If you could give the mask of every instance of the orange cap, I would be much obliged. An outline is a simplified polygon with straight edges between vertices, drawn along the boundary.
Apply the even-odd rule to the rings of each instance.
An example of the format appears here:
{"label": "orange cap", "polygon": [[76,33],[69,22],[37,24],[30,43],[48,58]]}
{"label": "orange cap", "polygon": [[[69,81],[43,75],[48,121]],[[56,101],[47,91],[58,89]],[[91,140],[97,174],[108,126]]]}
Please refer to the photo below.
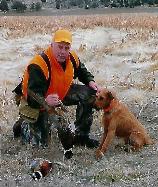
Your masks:
{"label": "orange cap", "polygon": [[54,42],[66,42],[70,44],[72,43],[72,34],[67,30],[57,30],[54,34],[54,39],[53,37]]}

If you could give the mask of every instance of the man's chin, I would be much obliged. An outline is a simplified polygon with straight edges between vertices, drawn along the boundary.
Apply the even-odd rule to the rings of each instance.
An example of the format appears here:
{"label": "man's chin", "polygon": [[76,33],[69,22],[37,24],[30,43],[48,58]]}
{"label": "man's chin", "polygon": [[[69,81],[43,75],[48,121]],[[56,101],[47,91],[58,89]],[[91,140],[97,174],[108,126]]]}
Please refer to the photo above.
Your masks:
{"label": "man's chin", "polygon": [[66,61],[64,58],[58,58],[58,60],[57,58],[58,62],[63,63]]}

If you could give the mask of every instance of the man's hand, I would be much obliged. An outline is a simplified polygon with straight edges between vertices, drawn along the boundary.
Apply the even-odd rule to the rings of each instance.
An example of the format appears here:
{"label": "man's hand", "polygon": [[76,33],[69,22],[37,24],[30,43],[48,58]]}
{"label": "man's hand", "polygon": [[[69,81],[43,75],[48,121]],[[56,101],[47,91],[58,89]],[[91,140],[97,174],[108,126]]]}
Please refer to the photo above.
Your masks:
{"label": "man's hand", "polygon": [[59,98],[58,94],[51,94],[49,95],[48,95],[46,99],[45,99],[47,103],[49,106],[54,106],[52,107],[58,106],[61,102],[59,99]]}
{"label": "man's hand", "polygon": [[98,92],[96,93],[100,92],[101,88],[102,87],[98,86],[96,82],[92,81],[89,82],[89,87],[90,87],[95,90]]}

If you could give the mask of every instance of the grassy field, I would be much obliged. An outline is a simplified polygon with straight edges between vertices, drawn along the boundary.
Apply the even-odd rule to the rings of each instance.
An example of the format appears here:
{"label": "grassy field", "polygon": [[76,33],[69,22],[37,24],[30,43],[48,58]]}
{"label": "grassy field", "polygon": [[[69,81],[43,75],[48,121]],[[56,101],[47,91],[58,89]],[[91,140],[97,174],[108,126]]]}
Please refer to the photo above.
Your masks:
{"label": "grassy field", "polygon": [[[0,81],[0,116],[1,130],[0,143],[1,155],[0,186],[60,186],[69,187],[80,186],[93,187],[91,186],[132,187],[142,186],[144,187],[157,186],[158,182],[158,159],[157,161],[158,148],[157,141],[153,146],[144,147],[140,152],[125,152],[121,141],[116,138],[101,161],[96,161],[94,151],[83,147],[74,147],[74,157],[70,160],[63,159],[63,151],[55,132],[54,132],[51,146],[47,149],[33,149],[30,145],[22,146],[21,141],[13,138],[12,126],[18,115],[18,110],[15,105],[11,91],[18,82],[18,76],[23,72],[24,68],[33,55],[41,50],[50,43],[53,31],[59,28],[65,28],[69,29],[73,32],[74,42],[74,48],[78,53],[80,58],[95,76],[98,83],[102,86],[106,86],[115,90],[121,101],[125,103],[144,125],[153,139],[157,140],[158,120],[158,34],[158,17],[157,13],[136,13],[128,14],[128,9],[125,9],[126,12],[96,15],[36,16],[0,16],[0,42],[1,46],[0,55],[1,72]],[[48,177],[36,182],[32,180],[29,174],[31,161],[35,159],[50,159],[53,163],[53,170]],[[101,112],[94,112],[94,122],[92,127],[91,136],[100,139],[102,133],[102,129],[100,125]],[[69,108],[68,118],[73,122],[75,108]],[[108,11],[115,11],[115,9],[108,9]],[[137,9],[130,9],[131,12]]]}
{"label": "grassy field", "polygon": [[[130,30],[131,29],[136,29],[138,30],[137,35],[137,37],[141,37],[145,39],[151,32],[156,31],[158,30],[158,15],[144,14],[130,14],[132,15],[124,14],[117,14],[113,15],[96,15],[90,16],[92,15],[82,16],[56,16],[52,18],[51,16],[43,16],[39,17],[33,16],[27,17],[29,16],[10,16],[0,17],[0,24],[1,28],[5,29],[9,29],[7,33],[8,38],[23,37],[32,34],[49,34],[53,32],[59,28],[65,28],[73,31],[79,28],[82,29],[92,29],[95,27],[110,27],[120,29]],[[143,28],[143,33],[142,31]]]}

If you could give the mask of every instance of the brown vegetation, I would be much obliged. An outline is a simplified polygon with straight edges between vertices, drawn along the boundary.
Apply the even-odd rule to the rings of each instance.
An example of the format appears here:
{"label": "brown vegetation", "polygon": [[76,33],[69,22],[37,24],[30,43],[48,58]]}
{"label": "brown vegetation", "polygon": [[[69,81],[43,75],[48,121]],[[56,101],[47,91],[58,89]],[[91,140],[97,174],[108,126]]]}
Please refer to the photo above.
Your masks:
{"label": "brown vegetation", "polygon": [[[14,102],[11,93],[12,88],[16,85],[14,73],[18,76],[18,72],[22,71],[24,64],[20,63],[28,60],[33,55],[25,45],[29,41],[25,40],[37,34],[50,34],[55,30],[61,27],[69,29],[78,33],[77,29],[92,29],[97,26],[110,28],[115,28],[126,34],[119,36],[119,40],[106,42],[101,47],[98,43],[97,47],[89,46],[81,39],[81,45],[77,48],[80,56],[95,76],[97,82],[101,85],[115,88],[122,99],[132,110],[148,130],[152,138],[157,139],[158,109],[157,87],[158,65],[157,44],[158,22],[158,16],[149,14],[125,14],[116,14],[112,15],[75,16],[41,17],[21,17],[0,17],[2,45],[3,49],[1,55],[1,67],[3,71],[7,71],[4,80],[2,76],[0,91],[0,106],[1,128],[0,132],[1,148],[1,155],[0,159],[3,166],[0,171],[0,186],[46,186],[50,185],[57,186],[144,186],[157,186],[158,167],[157,156],[157,143],[151,146],[147,147],[136,153],[125,153],[122,145],[115,141],[108,150],[105,157],[100,162],[96,162],[94,155],[94,150],[78,147],[74,147],[74,157],[70,160],[63,160],[63,153],[55,131],[54,134],[51,148],[40,150],[32,149],[29,145],[22,146],[20,141],[13,138],[12,127],[18,114],[18,110]],[[55,167],[51,175],[35,184],[30,178],[28,174],[30,163],[34,158],[44,158],[53,161]],[[102,117],[96,112],[94,114],[94,121],[92,129],[92,135],[99,139],[103,131],[99,126]],[[31,44],[34,53],[40,51],[44,47],[39,40],[39,44]],[[74,121],[74,108],[71,108],[68,115],[70,121]],[[131,69],[127,72],[124,71],[132,66],[139,68]],[[28,49],[25,51],[19,51],[19,47]],[[21,37],[17,47],[16,38]],[[147,47],[147,50],[139,50],[139,48]],[[9,45],[3,46],[3,42],[8,44]],[[116,29],[112,29],[108,32],[112,32]],[[112,35],[116,33],[107,33]],[[28,37],[23,39],[24,35]],[[107,70],[116,70],[110,72]],[[9,80],[10,76],[14,78]],[[5,58],[8,54],[9,58]],[[17,71],[9,71],[13,69]],[[93,33],[95,35],[95,28]],[[11,66],[16,64],[18,66]],[[133,51],[130,51],[132,47]]]}
{"label": "brown vegetation", "polygon": [[111,15],[79,16],[52,16],[54,17],[46,16],[41,16],[40,18],[35,16],[5,16],[0,18],[0,25],[2,28],[9,29],[7,35],[8,38],[22,37],[26,35],[38,33],[46,34],[47,33],[51,33],[59,28],[66,28],[72,30],[76,30],[74,29],[80,28],[84,29],[97,27],[100,26],[107,27],[111,27],[119,29],[123,29],[127,30],[132,28],[139,29],[139,32],[136,32],[134,37],[136,39],[141,36],[141,37],[146,38],[146,29],[148,32],[148,36],[152,34],[157,30],[158,30],[158,16],[154,15],[150,16],[145,14],[137,15],[133,14],[129,15],[131,16],[123,15],[118,14],[120,15]]}

